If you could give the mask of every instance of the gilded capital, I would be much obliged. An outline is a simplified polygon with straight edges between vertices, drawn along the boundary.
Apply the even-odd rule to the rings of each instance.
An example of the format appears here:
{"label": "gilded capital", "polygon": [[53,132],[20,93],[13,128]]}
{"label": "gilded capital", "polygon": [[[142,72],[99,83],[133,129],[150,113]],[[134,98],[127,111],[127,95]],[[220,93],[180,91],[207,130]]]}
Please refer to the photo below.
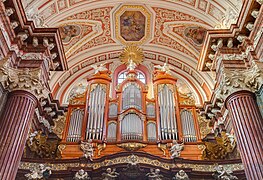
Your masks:
{"label": "gilded capital", "polygon": [[247,90],[253,92],[255,92],[259,90],[263,83],[263,70],[262,72],[263,63],[253,61],[253,62],[250,68],[245,70],[241,70],[237,69],[233,70],[222,68],[221,77],[219,84],[215,90],[215,93],[218,99],[225,99],[230,95],[235,92],[242,90]]}
{"label": "gilded capital", "polygon": [[21,90],[30,92],[38,98],[46,97],[49,93],[49,91],[44,82],[44,80],[42,77],[42,70],[39,68],[32,69],[26,68],[15,68],[10,66],[9,59],[7,58],[8,59],[4,59],[0,65],[0,81],[5,89],[9,91]]}

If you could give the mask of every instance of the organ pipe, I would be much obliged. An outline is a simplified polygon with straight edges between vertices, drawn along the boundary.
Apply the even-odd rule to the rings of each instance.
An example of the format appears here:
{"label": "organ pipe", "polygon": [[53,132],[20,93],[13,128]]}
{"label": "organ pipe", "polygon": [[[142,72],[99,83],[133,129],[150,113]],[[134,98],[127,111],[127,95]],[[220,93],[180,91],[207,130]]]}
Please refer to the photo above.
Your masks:
{"label": "organ pipe", "polygon": [[130,114],[125,115],[122,121],[121,122],[121,128],[122,140],[142,140],[143,134],[143,121],[138,115],[134,113],[130,113]]}
{"label": "organ pipe", "polygon": [[195,142],[197,141],[195,128],[194,123],[194,121],[192,111],[190,111],[185,109],[181,111],[181,120],[182,124],[183,136],[185,142]]}
{"label": "organ pipe", "polygon": [[106,93],[104,85],[100,84],[93,84],[94,89],[92,90],[90,94],[89,105],[89,113],[87,126],[86,131],[86,139],[102,140],[103,136],[104,117],[106,100]]}
{"label": "organ pipe", "polygon": [[76,142],[80,140],[81,136],[81,132],[83,120],[84,113],[84,109],[75,109],[77,110],[73,110],[70,117],[70,123],[67,137],[67,141],[70,142]]}
{"label": "organ pipe", "polygon": [[174,139],[178,139],[177,131],[176,114],[175,116],[176,111],[175,110],[175,106],[174,93],[169,88],[167,84],[160,86],[161,88],[159,89],[158,96],[158,101],[160,109],[160,121],[161,139],[164,140]]}

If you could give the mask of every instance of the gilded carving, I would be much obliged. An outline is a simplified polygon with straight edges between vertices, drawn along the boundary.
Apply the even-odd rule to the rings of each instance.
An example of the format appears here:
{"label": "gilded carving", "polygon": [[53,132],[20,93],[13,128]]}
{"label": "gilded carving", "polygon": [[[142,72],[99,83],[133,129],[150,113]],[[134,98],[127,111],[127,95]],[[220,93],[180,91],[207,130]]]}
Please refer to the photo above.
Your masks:
{"label": "gilded carving", "polygon": [[52,130],[61,140],[62,138],[62,136],[65,125],[67,113],[66,112],[63,116],[59,116],[58,118],[54,120],[54,126],[52,126]]}
{"label": "gilded carving", "polygon": [[166,155],[167,144],[164,144],[158,143],[157,147],[163,152],[163,156],[167,156]]}
{"label": "gilded carving", "polygon": [[102,143],[104,144],[98,144],[97,146],[98,152],[98,156],[102,155],[101,154],[101,150],[102,152],[106,147],[106,143]]}
{"label": "gilded carving", "polygon": [[38,132],[31,133],[28,140],[27,141],[27,145],[32,152],[33,152],[41,158],[59,158],[60,156],[59,152],[57,149],[58,144],[58,140],[50,140],[47,135],[42,134],[42,131],[36,131]]}
{"label": "gilded carving", "polygon": [[[173,162],[169,163],[146,157],[134,155],[136,159],[136,163],[139,164],[145,164],[164,169],[169,170],[172,168],[182,168],[191,169],[194,171],[210,172],[214,172],[214,165],[204,164],[179,163],[175,163]],[[84,164],[81,164],[83,168],[86,167],[86,168],[97,169],[107,166],[121,164],[125,164],[130,163],[132,155],[128,156],[118,157],[110,159],[106,159],[100,162],[88,162]],[[52,170],[56,171],[63,170],[68,170],[68,168],[79,167],[80,167],[80,163],[72,163],[68,162],[68,163],[64,162],[66,163],[49,163],[48,166],[52,168]],[[39,163],[31,162],[22,162],[24,161],[20,162],[19,169],[20,169],[28,170],[39,165]],[[231,164],[223,165],[223,167],[229,169],[229,168],[235,171],[243,170],[244,168],[242,163],[234,163],[236,164]]]}
{"label": "gilded carving", "polygon": [[131,60],[137,65],[141,64],[143,62],[144,56],[142,49],[136,46],[129,46],[125,47],[120,55],[120,58],[123,63],[127,65],[131,64],[130,63],[130,59]]}
{"label": "gilded carving", "polygon": [[146,144],[138,143],[124,143],[120,144],[117,144],[117,146],[122,148],[128,151],[136,151],[142,148],[146,147]]}
{"label": "gilded carving", "polygon": [[202,158],[206,160],[210,160],[225,159],[228,155],[228,154],[232,153],[235,147],[235,143],[232,142],[232,139],[230,139],[227,133],[223,132],[221,132],[221,137],[216,137],[216,143],[209,142],[205,142],[205,148],[203,151],[203,153]]}
{"label": "gilded carving", "polygon": [[210,121],[205,118],[205,116],[198,115],[198,122],[200,130],[201,138],[202,139],[206,137],[208,133],[209,134],[212,130],[212,127],[209,126]]}

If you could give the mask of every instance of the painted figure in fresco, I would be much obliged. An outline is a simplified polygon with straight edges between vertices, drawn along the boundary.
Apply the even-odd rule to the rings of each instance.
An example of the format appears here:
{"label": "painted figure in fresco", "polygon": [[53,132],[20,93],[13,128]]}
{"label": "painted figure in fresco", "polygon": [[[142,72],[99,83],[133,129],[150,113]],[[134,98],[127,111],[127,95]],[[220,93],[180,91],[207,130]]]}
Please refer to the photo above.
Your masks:
{"label": "painted figure in fresco", "polygon": [[195,44],[200,45],[203,43],[204,37],[206,33],[206,29],[205,29],[201,27],[189,27],[187,28],[186,28],[184,32],[185,36],[191,39]]}
{"label": "painted figure in fresco", "polygon": [[61,37],[63,42],[65,43],[69,42],[72,38],[79,35],[80,34],[80,30],[81,30],[79,26],[73,25],[66,25],[68,26],[64,26],[59,28]]}
{"label": "painted figure in fresco", "polygon": [[137,11],[127,11],[123,13],[120,18],[121,25],[120,30],[121,28],[121,36],[127,41],[138,41],[144,36],[145,32],[145,18],[143,14],[141,12]]}

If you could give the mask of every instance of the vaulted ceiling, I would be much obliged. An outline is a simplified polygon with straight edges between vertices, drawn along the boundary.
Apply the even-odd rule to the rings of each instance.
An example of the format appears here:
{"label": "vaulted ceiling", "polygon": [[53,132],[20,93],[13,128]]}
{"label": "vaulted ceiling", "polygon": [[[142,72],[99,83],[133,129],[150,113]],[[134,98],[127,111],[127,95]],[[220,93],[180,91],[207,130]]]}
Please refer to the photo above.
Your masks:
{"label": "vaulted ceiling", "polygon": [[[216,28],[226,28],[228,22],[227,15],[232,13],[237,16],[242,5],[242,0],[139,0],[129,0],[131,1],[120,0],[23,0],[24,7],[29,17],[37,17],[36,25],[40,27],[56,27],[60,28],[60,33],[63,40],[64,48],[70,70],[63,72],[56,72],[52,74],[50,83],[54,96],[63,101],[66,95],[74,85],[89,75],[93,71],[89,65],[96,63],[111,62],[110,70],[114,70],[120,64],[119,57],[120,53],[124,47],[131,44],[135,44],[139,46],[143,49],[145,57],[144,64],[151,73],[154,64],[163,64],[166,60],[170,64],[173,74],[184,82],[196,93],[198,105],[209,99],[214,86],[213,74],[205,72],[200,72],[196,70],[204,39],[207,31]],[[137,23],[133,32],[128,16],[134,17]]]}

